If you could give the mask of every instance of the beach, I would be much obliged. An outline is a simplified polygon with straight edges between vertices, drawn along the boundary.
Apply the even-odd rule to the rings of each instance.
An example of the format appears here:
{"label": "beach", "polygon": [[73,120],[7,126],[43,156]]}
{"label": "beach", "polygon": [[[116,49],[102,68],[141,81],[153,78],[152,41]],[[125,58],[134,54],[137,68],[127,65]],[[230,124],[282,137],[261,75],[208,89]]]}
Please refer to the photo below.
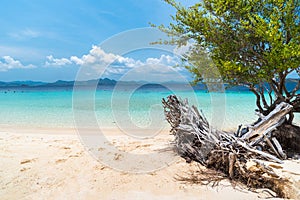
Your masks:
{"label": "beach", "polygon": [[[0,151],[1,157],[0,170],[0,193],[1,199],[215,199],[219,198],[226,199],[256,199],[260,196],[271,196],[264,192],[258,193],[250,192],[246,188],[236,187],[227,180],[221,182],[218,186],[212,187],[199,184],[186,183],[175,179],[175,177],[182,176],[188,176],[189,172],[198,170],[200,166],[194,162],[189,164],[179,157],[175,155],[174,162],[158,170],[154,170],[147,173],[136,173],[121,171],[112,168],[95,159],[84,147],[76,133],[70,130],[65,131],[68,134],[53,134],[53,132],[60,133],[65,130],[37,130],[33,133],[9,132],[1,132],[0,137]],[[115,129],[111,129],[113,133],[109,139],[115,142],[115,146],[122,146],[123,150],[128,152],[141,151],[146,152],[156,148],[158,149],[168,145],[172,137],[166,133],[157,138],[139,142],[131,142],[124,144],[127,136],[120,133]],[[115,157],[117,161],[122,162],[122,159]]]}
{"label": "beach", "polygon": [[[151,88],[147,90],[118,92],[114,94],[112,90],[97,90],[95,96],[95,107],[89,106],[87,102],[87,91],[79,92],[79,104],[74,106],[74,96],[70,89],[55,88],[50,90],[36,88],[31,90],[2,92],[0,96],[1,117],[0,122],[0,193],[1,199],[219,199],[252,199],[273,197],[274,193],[267,192],[263,189],[254,192],[239,184],[233,183],[226,179],[220,182],[218,186],[195,184],[191,181],[180,181],[177,177],[190,177],[190,174],[204,168],[195,162],[187,163],[172,150],[172,144],[173,136],[169,134],[170,127],[165,120],[160,99],[170,94],[159,88]],[[221,125],[223,130],[236,130],[237,125],[243,122],[248,123],[253,122],[256,118],[253,112],[254,107],[252,94],[235,92],[226,94],[226,102],[221,97],[225,94],[210,94],[202,92],[179,92],[180,97],[189,98],[191,104],[197,105],[209,119],[213,119]],[[294,173],[298,181],[299,175],[296,167]]]}

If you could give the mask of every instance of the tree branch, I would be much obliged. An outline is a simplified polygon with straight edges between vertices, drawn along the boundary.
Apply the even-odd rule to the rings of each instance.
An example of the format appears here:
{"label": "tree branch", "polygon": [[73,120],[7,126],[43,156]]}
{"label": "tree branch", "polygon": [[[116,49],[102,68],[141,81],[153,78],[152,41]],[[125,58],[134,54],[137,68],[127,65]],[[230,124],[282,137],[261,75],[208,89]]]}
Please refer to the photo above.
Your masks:
{"label": "tree branch", "polygon": [[261,97],[262,101],[263,104],[265,109],[269,109],[269,106],[265,98],[264,93],[264,87],[261,83],[259,86],[259,93]]}
{"label": "tree branch", "polygon": [[260,97],[259,93],[258,93],[253,85],[252,85],[248,88],[250,88],[250,92],[251,90],[256,96],[256,104],[259,109],[259,110],[262,114],[264,111],[261,105],[260,101]]}
{"label": "tree branch", "polygon": [[[269,90],[266,86],[264,86],[266,91],[267,91],[268,94],[270,99],[270,105],[274,104],[273,103],[272,91],[271,87]],[[270,84],[269,83],[269,85],[270,85]]]}
{"label": "tree branch", "polygon": [[283,98],[282,94],[280,93],[278,89],[279,87],[278,83],[273,79],[272,78],[270,85],[272,89],[275,93],[275,95],[279,98]]}

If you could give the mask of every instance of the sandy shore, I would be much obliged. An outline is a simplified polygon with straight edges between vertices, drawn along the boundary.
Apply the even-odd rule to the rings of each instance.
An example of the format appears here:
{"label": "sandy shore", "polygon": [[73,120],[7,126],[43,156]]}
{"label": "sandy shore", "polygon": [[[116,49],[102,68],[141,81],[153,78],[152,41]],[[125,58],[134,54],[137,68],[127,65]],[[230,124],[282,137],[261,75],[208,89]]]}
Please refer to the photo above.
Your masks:
{"label": "sandy shore", "polygon": [[[269,195],[263,192],[259,194],[242,189],[239,187],[234,187],[227,181],[222,181],[218,187],[205,186],[197,184],[184,183],[175,179],[175,176],[186,176],[189,171],[198,169],[198,165],[194,163],[189,164],[174,154],[174,160],[170,163],[166,163],[161,169],[138,174],[133,171],[114,169],[107,165],[107,162],[99,162],[84,146],[79,138],[73,130],[66,130],[65,134],[61,134],[64,130],[42,130],[43,134],[37,133],[29,133],[29,129],[23,133],[19,130],[7,130],[0,133],[0,195],[1,199],[115,199],[256,199],[259,197],[266,197]],[[167,151],[171,137],[167,133],[161,134],[152,139],[142,140],[135,140],[115,130],[110,130],[111,135],[107,137],[112,144],[123,151],[136,154],[151,152],[157,152],[162,149]],[[113,155],[113,159],[115,163],[123,164],[122,155]],[[97,150],[101,151],[101,147]]]}

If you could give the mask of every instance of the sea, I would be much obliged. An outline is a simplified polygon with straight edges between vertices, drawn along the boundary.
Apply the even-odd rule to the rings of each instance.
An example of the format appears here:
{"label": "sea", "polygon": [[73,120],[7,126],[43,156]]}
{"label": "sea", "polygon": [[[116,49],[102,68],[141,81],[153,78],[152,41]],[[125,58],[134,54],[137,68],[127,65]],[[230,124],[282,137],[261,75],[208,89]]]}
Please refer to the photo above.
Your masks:
{"label": "sea", "polygon": [[[205,90],[199,90],[191,88],[182,88],[178,87],[169,88],[156,84],[120,87],[108,86],[103,86],[94,88],[86,87],[81,87],[75,88],[67,86],[68,87],[6,87],[0,89],[0,127],[37,128],[57,129],[70,128],[77,128],[86,124],[93,123],[97,123],[97,127],[116,127],[127,130],[166,127],[168,124],[164,116],[164,110],[161,101],[169,95],[176,95],[183,100],[187,99],[189,104],[197,107],[214,127],[225,130],[234,130],[241,124],[251,124],[257,120],[256,112],[255,97],[251,92],[245,91],[210,92]],[[297,113],[294,122],[300,124],[300,117]],[[97,121],[90,120],[91,117]]]}

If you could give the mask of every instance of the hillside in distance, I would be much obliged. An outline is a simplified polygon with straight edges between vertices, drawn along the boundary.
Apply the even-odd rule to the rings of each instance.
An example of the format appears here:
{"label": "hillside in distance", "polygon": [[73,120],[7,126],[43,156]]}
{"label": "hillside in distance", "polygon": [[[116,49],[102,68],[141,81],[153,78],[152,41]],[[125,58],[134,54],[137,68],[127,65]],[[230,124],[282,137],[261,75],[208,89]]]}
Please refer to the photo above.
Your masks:
{"label": "hillside in distance", "polygon": [[[118,85],[131,87],[129,86],[137,86],[135,85],[141,86],[144,88],[152,88],[159,87],[159,85],[164,86],[169,86],[181,88],[182,86],[186,87],[190,85],[188,83],[184,83],[172,81],[168,81],[161,83],[154,83],[142,81],[118,81],[111,79],[105,78],[103,79],[96,79],[84,81],[77,81],[75,85],[75,83],[75,81],[68,81],[60,80],[51,83],[38,81],[20,81],[4,82],[0,81],[0,88],[4,89],[7,88],[44,88],[42,87],[49,88],[56,88],[61,87],[68,88],[72,88],[74,85],[81,87],[86,87],[93,86],[97,85],[99,87],[103,86],[114,87]],[[225,83],[224,86],[226,89],[226,91],[248,91],[248,88],[241,86],[237,86],[231,87]],[[299,79],[287,79],[286,84],[288,90],[293,90],[296,85]],[[207,91],[206,84],[200,83],[191,87],[195,90],[203,90]]]}

